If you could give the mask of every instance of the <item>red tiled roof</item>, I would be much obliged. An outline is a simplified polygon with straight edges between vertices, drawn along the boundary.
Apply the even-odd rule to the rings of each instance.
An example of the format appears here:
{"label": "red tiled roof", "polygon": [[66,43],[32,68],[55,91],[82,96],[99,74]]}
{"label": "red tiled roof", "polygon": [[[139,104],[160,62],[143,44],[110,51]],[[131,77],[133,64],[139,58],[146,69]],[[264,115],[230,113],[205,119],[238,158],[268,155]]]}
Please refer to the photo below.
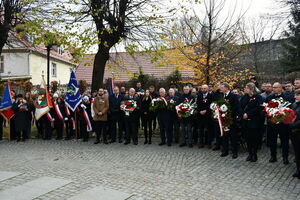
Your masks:
{"label": "red tiled roof", "polygon": [[[31,51],[39,53],[43,55],[47,56],[47,51],[45,46],[39,45],[34,45],[24,38],[18,37],[16,33],[15,32],[11,32],[13,36],[23,44],[27,50],[31,50]],[[72,65],[76,66],[77,64],[73,62],[72,63],[72,58],[68,56],[59,54],[56,50],[51,50],[50,53],[50,57],[67,63],[71,65]]]}
{"label": "red tiled roof", "polygon": [[[156,62],[151,62],[151,58],[150,55],[146,55],[141,53],[137,53],[133,56],[126,52],[118,52],[116,53],[110,53],[110,58],[106,66],[104,77],[104,80],[111,78],[113,73],[116,82],[120,82],[129,81],[133,76],[141,71],[145,74],[152,75],[157,78],[162,79],[167,77],[172,72],[176,69],[171,65],[160,65]],[[94,54],[90,54],[85,56],[83,60],[79,65],[76,70],[76,76],[78,80],[86,80],[88,84],[91,84],[92,80],[93,63],[95,55]],[[181,71],[182,77],[185,78],[189,77],[191,72],[189,71]]]}

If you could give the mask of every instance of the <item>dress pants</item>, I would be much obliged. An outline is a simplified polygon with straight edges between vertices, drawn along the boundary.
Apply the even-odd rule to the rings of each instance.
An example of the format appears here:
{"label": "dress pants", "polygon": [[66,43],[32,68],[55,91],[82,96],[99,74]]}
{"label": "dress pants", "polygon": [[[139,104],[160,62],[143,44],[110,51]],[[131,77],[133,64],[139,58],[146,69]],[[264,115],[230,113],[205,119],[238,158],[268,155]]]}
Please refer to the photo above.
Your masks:
{"label": "dress pants", "polygon": [[137,120],[139,119],[132,117],[125,117],[126,136],[126,142],[130,144],[131,138],[134,143],[138,143],[138,125]]}
{"label": "dress pants", "polygon": [[246,140],[247,146],[247,148],[249,155],[253,155],[257,154],[257,152],[258,148],[261,143],[261,138],[262,130],[261,132],[260,128],[245,128],[244,131],[244,135]]}
{"label": "dress pants", "polygon": [[153,121],[151,117],[142,115],[142,123],[144,130],[144,136],[146,141],[148,141],[148,138],[150,142],[152,138],[152,125]]}
{"label": "dress pants", "polygon": [[234,154],[238,152],[237,139],[238,141],[237,128],[235,124],[233,124],[230,128],[230,130],[226,132],[225,133],[223,137],[222,138],[223,147],[222,152],[228,153],[229,151],[229,139],[231,144],[232,149],[232,153]]}
{"label": "dress pants", "polygon": [[[111,122],[111,139],[112,141],[116,141],[117,135],[117,131],[118,133],[118,137],[119,141],[123,139],[123,135],[122,122],[120,119],[111,119],[110,124]],[[118,127],[118,132],[117,129],[117,125]]]}
{"label": "dress pants", "polygon": [[45,139],[51,139],[52,132],[51,123],[47,117],[48,116],[44,115],[37,121],[39,121],[41,134],[44,140]]}
{"label": "dress pants", "polygon": [[289,140],[290,130],[291,130],[289,126],[285,124],[269,124],[268,127],[268,137],[270,147],[271,157],[276,157],[277,155],[277,143],[278,135],[279,135],[281,143],[282,149],[282,157],[284,158],[288,158],[289,152]]}
{"label": "dress pants", "polygon": [[166,143],[166,139],[168,144],[171,144],[173,139],[173,135],[170,129],[171,124],[170,121],[170,116],[167,116],[167,114],[162,114],[164,115],[158,114],[158,119],[160,131],[161,142],[164,143]]}
{"label": "dress pants", "polygon": [[296,130],[293,130],[291,133],[291,139],[293,146],[295,154],[295,159],[296,163],[297,171],[300,172],[300,129]]}
{"label": "dress pants", "polygon": [[107,132],[106,134],[107,128],[107,121],[95,121],[95,126],[96,130],[95,128],[96,136],[96,141],[100,141],[100,138],[102,134],[102,136],[103,142],[107,142]]}
{"label": "dress pants", "polygon": [[198,130],[199,134],[198,143],[201,144],[211,145],[212,141],[214,137],[214,125],[212,121],[209,121],[209,119],[201,118],[200,117],[200,122]]}
{"label": "dress pants", "polygon": [[[192,126],[191,119],[189,118],[184,118],[180,120],[180,143],[183,144],[189,143],[187,144],[192,145],[193,136],[192,131]],[[187,138],[187,143],[186,141]]]}
{"label": "dress pants", "polygon": [[60,121],[62,120],[56,119],[54,122],[54,129],[56,130],[57,136],[56,138],[58,139],[62,139],[63,127],[63,123],[65,122]]}

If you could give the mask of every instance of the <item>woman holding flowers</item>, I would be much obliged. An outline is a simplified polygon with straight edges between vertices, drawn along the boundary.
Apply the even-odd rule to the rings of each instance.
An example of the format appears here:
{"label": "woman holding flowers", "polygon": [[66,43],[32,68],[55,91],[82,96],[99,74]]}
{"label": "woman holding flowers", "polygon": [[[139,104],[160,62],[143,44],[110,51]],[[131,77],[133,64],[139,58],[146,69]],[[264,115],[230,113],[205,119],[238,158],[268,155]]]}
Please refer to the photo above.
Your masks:
{"label": "woman holding flowers", "polygon": [[142,125],[144,129],[144,133],[145,139],[144,144],[151,144],[152,132],[152,128],[153,114],[154,116],[153,112],[150,112],[149,110],[152,100],[152,96],[151,98],[150,91],[148,90],[146,90],[141,102],[141,109]]}
{"label": "woman holding flowers", "polygon": [[248,153],[249,154],[246,160],[247,161],[256,162],[257,160],[257,151],[260,141],[261,135],[261,131],[259,131],[262,118],[261,115],[262,108],[261,105],[263,101],[262,96],[257,93],[255,84],[253,83],[249,83],[245,86],[244,91],[245,94],[242,97],[240,101],[241,102],[242,114],[242,127],[243,133],[245,137],[247,145]]}

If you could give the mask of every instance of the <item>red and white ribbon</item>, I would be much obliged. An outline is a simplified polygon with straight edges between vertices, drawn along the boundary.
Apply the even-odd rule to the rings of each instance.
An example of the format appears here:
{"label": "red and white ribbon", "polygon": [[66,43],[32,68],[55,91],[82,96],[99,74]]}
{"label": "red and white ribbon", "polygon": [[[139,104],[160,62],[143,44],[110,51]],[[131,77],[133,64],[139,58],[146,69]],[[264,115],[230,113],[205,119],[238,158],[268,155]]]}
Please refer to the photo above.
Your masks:
{"label": "red and white ribbon", "polygon": [[62,122],[62,123],[64,127],[64,118],[61,112],[58,104],[56,103],[55,102],[54,106],[56,113],[58,117]]}
{"label": "red and white ribbon", "polygon": [[71,120],[73,130],[77,129],[76,128],[76,126],[74,118],[73,117],[69,120]]}
{"label": "red and white ribbon", "polygon": [[69,106],[65,105],[65,111],[67,116],[70,116],[70,112],[68,107]]}
{"label": "red and white ribbon", "polygon": [[216,115],[217,113],[217,118],[219,125],[221,136],[224,136],[224,128],[222,122],[221,113],[220,115],[220,110],[219,106],[216,106],[215,109]]}
{"label": "red and white ribbon", "polygon": [[87,124],[87,130],[88,132],[92,131],[92,128],[90,120],[88,114],[84,108],[83,110],[83,115]]}
{"label": "red and white ribbon", "polygon": [[49,112],[45,115],[47,115],[48,120],[52,123],[54,120]]}

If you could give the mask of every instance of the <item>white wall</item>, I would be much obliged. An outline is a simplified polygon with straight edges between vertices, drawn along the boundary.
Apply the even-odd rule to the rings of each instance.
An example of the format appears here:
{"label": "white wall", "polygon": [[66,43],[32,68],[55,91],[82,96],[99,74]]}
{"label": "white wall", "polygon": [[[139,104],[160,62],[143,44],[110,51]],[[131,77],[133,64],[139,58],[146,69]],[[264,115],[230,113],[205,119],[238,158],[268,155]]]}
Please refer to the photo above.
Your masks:
{"label": "white wall", "polygon": [[[10,53],[4,52],[0,55],[3,56],[4,56],[4,73],[1,73],[1,76],[9,76],[7,75],[14,76],[28,76],[29,74],[29,53]],[[10,72],[10,74],[7,73]]]}

